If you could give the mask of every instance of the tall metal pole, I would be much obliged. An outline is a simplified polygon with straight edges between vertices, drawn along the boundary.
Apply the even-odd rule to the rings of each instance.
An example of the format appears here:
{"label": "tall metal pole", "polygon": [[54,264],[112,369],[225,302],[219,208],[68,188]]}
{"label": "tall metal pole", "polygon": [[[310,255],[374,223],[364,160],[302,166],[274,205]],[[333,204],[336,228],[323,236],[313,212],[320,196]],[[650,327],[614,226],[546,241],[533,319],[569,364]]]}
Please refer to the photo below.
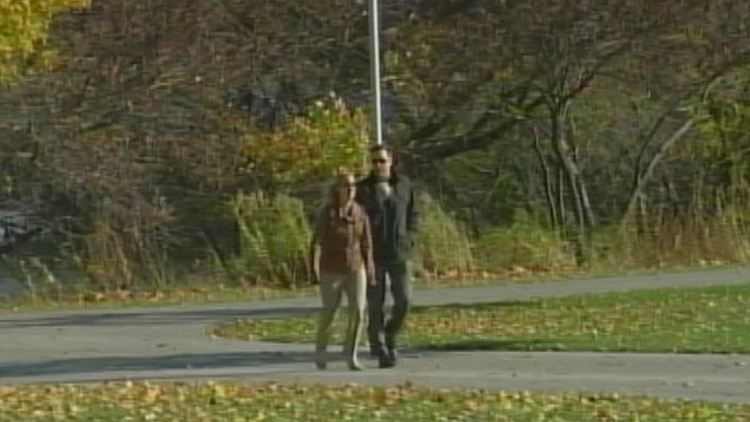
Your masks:
{"label": "tall metal pole", "polygon": [[377,145],[381,145],[383,141],[382,136],[382,109],[381,102],[380,69],[379,21],[378,6],[378,0],[369,0],[370,34],[371,73],[371,90],[372,112],[372,136],[374,141]]}

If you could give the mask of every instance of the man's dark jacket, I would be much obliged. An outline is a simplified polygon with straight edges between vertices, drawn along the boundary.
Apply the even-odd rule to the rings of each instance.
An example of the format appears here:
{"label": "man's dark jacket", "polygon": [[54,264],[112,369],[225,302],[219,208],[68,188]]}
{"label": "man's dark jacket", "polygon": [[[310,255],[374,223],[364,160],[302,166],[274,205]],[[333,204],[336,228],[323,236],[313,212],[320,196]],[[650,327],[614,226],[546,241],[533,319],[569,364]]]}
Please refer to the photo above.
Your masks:
{"label": "man's dark jacket", "polygon": [[378,202],[376,189],[377,181],[376,177],[373,173],[359,182],[357,188],[357,200],[366,210],[370,220],[372,230],[374,259],[378,262],[404,261],[409,258],[414,243],[418,222],[418,216],[413,185],[407,177],[393,172],[389,182],[393,190],[389,200],[382,203]]}

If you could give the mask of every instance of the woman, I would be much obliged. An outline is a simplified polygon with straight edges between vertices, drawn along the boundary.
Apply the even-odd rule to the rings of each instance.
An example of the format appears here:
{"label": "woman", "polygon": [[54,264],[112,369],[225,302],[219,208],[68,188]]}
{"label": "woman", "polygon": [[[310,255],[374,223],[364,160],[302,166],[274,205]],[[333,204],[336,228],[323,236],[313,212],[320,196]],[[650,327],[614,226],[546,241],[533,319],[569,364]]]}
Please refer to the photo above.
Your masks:
{"label": "woman", "polygon": [[349,312],[348,325],[345,338],[344,350],[349,368],[354,371],[363,369],[357,358],[357,347],[361,333],[366,303],[366,282],[374,283],[374,264],[372,252],[372,241],[369,220],[363,208],[355,202],[356,180],[353,174],[345,174],[337,177],[331,188],[327,203],[321,211],[314,233],[311,251],[314,282],[320,284],[320,291],[323,305],[319,323],[316,347],[316,366],[320,369],[325,369],[327,365],[326,351],[330,327],[341,301],[342,294],[346,293]]}

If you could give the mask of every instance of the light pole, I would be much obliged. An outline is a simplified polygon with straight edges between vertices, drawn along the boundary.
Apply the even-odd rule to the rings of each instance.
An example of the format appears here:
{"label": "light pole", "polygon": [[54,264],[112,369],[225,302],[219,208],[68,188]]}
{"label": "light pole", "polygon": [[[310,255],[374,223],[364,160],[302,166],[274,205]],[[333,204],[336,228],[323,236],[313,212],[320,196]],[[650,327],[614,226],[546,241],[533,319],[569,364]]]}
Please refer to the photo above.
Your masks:
{"label": "light pole", "polygon": [[380,75],[379,19],[378,8],[378,0],[369,0],[370,34],[371,77],[372,124],[372,137],[377,145],[381,145],[383,141],[382,136],[382,117],[381,98]]}

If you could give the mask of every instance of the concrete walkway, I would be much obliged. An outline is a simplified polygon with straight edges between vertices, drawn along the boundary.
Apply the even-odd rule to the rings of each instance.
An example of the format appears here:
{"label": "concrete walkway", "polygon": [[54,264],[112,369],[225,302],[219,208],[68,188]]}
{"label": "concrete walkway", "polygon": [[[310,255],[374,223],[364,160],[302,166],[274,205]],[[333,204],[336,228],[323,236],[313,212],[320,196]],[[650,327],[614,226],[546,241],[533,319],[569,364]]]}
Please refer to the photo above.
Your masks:
{"label": "concrete walkway", "polygon": [[[545,391],[585,391],[702,399],[750,403],[750,355],[708,355],[530,352],[438,352],[406,351],[397,369],[379,370],[371,358],[362,359],[369,370],[356,373],[346,370],[343,361],[334,362],[326,372],[313,369],[311,346],[212,339],[205,335],[206,328],[218,322],[247,317],[279,317],[317,311],[319,304],[317,297],[245,304],[241,303],[119,310],[98,310],[0,315],[0,383],[67,382],[134,379],[233,379],[244,382],[356,383],[360,384],[391,385],[407,382],[433,388],[471,387],[490,389]],[[414,295],[416,305],[510,301],[541,297],[659,288],[738,284],[750,283],[750,266],[703,271],[584,279],[517,285],[498,285],[468,288],[418,290]]]}

